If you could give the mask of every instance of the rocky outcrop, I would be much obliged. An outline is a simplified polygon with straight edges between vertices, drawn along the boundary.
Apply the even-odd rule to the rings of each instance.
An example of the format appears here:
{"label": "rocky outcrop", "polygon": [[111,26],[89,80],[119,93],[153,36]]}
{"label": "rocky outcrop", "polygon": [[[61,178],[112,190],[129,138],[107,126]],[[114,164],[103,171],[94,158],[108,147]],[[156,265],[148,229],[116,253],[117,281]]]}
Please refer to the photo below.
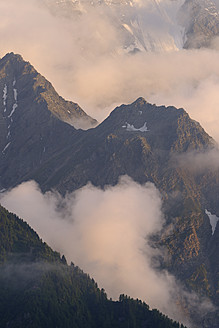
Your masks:
{"label": "rocky outcrop", "polygon": [[215,37],[219,35],[219,13],[217,8],[214,2],[209,0],[186,0],[184,4],[180,9],[179,18],[180,22],[185,28],[186,42],[185,40],[184,48],[195,48],[208,47],[213,39]]}

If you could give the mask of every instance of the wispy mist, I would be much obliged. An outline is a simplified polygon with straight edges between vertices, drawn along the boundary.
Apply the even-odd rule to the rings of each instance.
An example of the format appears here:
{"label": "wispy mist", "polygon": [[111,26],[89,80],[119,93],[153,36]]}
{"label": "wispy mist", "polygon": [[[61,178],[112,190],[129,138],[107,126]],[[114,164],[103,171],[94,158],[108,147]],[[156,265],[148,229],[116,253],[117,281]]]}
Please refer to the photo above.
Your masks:
{"label": "wispy mist", "polygon": [[203,312],[208,307],[197,296],[184,292],[175,278],[164,270],[160,270],[153,261],[153,256],[162,255],[160,250],[151,247],[149,241],[151,234],[155,234],[161,231],[164,221],[161,209],[162,204],[159,192],[152,184],[139,185],[127,177],[122,177],[118,185],[114,187],[107,187],[104,191],[89,184],[76,192],[68,195],[63,199],[58,193],[50,192],[43,195],[35,182],[24,183],[2,196],[1,202],[5,207],[14,212],[27,221],[40,235],[46,242],[56,250],[66,255],[68,261],[72,261],[95,278],[99,285],[105,289],[109,296],[115,299],[122,293],[144,300],[153,308],[158,308],[173,318],[188,323],[176,304],[181,296],[195,308],[203,307]]}
{"label": "wispy mist", "polygon": [[188,152],[181,154],[173,154],[172,159],[172,163],[175,167],[175,165],[183,167],[197,173],[202,173],[209,169],[214,171],[219,169],[219,149],[217,148],[211,148],[213,149],[202,151],[194,151]]}

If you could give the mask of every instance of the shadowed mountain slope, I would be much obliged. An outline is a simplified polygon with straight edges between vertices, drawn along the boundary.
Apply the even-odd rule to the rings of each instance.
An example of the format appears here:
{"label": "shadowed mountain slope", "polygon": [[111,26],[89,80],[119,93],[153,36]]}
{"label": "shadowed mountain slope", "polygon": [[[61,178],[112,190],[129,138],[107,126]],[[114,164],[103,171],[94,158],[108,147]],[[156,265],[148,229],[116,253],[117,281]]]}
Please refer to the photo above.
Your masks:
{"label": "shadowed mountain slope", "polygon": [[156,310],[149,310],[148,305],[137,300],[134,300],[122,294],[119,301],[115,302],[108,300],[104,290],[100,290],[94,280],[77,267],[72,264],[68,266],[64,257],[61,259],[59,254],[53,251],[47,244],[43,243],[35,232],[23,221],[0,206],[0,296],[0,327],[8,327],[12,328],[17,327],[53,327],[57,326],[61,327],[88,328],[96,327],[109,328],[113,327],[117,328],[130,327],[183,328],[183,326],[169,319]]}
{"label": "shadowed mountain slope", "polygon": [[72,123],[77,127],[93,126],[97,122],[92,119],[76,104],[66,101],[58,95],[50,83],[33,68],[29,63],[24,61],[21,56],[10,53],[0,60],[0,93],[2,94],[0,104],[0,189],[6,188],[23,178],[26,174],[40,165],[47,159],[51,157],[53,153],[65,147],[66,143],[72,143],[76,134],[81,134],[76,129],[63,121]]}

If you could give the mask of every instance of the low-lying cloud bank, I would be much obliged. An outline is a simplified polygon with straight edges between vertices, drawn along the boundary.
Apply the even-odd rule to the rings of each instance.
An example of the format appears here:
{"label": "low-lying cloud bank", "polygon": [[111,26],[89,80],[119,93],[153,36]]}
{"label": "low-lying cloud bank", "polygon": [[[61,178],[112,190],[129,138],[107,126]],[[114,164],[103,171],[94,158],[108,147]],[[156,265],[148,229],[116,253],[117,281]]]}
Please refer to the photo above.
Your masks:
{"label": "low-lying cloud bank", "polygon": [[0,56],[4,56],[6,52],[14,51],[23,55],[25,60],[29,61],[44,75],[52,82],[59,93],[66,98],[77,102],[91,115],[101,121],[118,104],[132,102],[141,95],[149,101],[159,104],[172,105],[185,108],[193,118],[200,122],[210,135],[219,141],[219,132],[218,128],[219,122],[219,41],[215,38],[211,49],[189,50],[184,50],[162,53],[137,53],[133,55],[125,53],[121,47],[124,40],[120,29],[112,24],[112,15],[102,7],[90,11],[73,19],[70,13],[64,17],[62,13],[55,15],[45,8],[43,1],[29,0],[0,0],[0,31],[1,47]]}
{"label": "low-lying cloud bank", "polygon": [[90,184],[63,198],[56,192],[48,192],[43,195],[38,186],[34,181],[27,182],[2,195],[1,200],[2,205],[28,222],[49,245],[66,256],[68,261],[72,261],[95,278],[99,285],[105,289],[109,296],[115,299],[122,293],[144,300],[153,308],[158,308],[171,317],[188,323],[177,306],[178,297],[186,298],[190,305],[199,310],[201,306],[203,312],[211,309],[208,303],[202,302],[196,295],[185,293],[176,279],[164,270],[161,271],[154,263],[153,257],[161,254],[160,250],[155,250],[150,246],[149,241],[151,234],[159,233],[163,227],[164,221],[161,209],[162,204],[160,194],[153,184],[149,183],[141,186],[126,176],[121,178],[119,184],[114,187],[106,187],[104,191]]}

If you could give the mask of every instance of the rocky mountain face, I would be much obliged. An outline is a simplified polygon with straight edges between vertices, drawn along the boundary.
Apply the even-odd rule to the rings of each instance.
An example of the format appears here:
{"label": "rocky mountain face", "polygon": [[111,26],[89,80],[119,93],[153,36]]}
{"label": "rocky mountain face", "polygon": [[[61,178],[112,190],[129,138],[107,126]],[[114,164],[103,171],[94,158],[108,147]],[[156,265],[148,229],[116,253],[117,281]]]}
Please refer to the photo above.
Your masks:
{"label": "rocky mountain face", "polygon": [[[195,155],[193,162],[185,161],[187,155],[200,154],[206,157],[215,147],[215,142],[196,121],[191,119],[184,109],[153,105],[141,98],[129,105],[123,105],[115,109],[106,120],[96,127],[86,131],[78,130],[55,117],[48,108],[48,102],[41,95],[42,89],[31,77],[35,70],[15,55],[8,55],[0,63],[1,84],[2,92],[0,142],[2,149],[0,156],[0,164],[1,188],[8,188],[28,179],[35,179],[44,191],[55,188],[62,194],[75,190],[91,182],[96,186],[115,185],[121,175],[127,175],[139,183],[152,182],[161,192],[163,199],[163,210],[166,220],[166,227],[160,236],[155,236],[151,242],[157,247],[163,247],[167,252],[160,264],[174,274],[190,290],[196,291],[199,295],[207,297],[218,307],[218,284],[219,280],[218,261],[218,223],[213,231],[210,213],[219,216],[218,190],[219,186],[219,170],[214,168],[196,169]],[[218,317],[214,314],[208,318],[196,317],[199,326],[215,328],[219,325]],[[23,74],[19,74],[20,66]]]}
{"label": "rocky mountain face", "polygon": [[[78,184],[75,180],[77,176],[81,182],[79,171],[85,170],[86,174],[82,174],[86,182],[89,180],[95,185],[116,184],[120,175],[127,174],[132,177],[137,181],[143,183],[149,180],[155,182],[154,178],[158,163],[163,164],[159,169],[165,172],[170,165],[171,156],[174,152],[181,153],[195,149],[204,149],[213,146],[214,142],[212,138],[207,135],[197,122],[191,120],[186,112],[182,109],[177,109],[173,107],[157,106],[147,103],[143,98],[139,98],[133,104],[116,108],[105,121],[95,128],[84,133],[84,137],[78,145],[69,153],[67,161],[63,161],[62,157],[62,168],[63,172],[58,176],[62,179],[54,181],[54,185],[62,192],[66,190],[74,190],[81,186],[84,182]],[[48,176],[48,181],[43,178],[45,185],[53,188],[52,176]],[[97,176],[93,170],[98,170]],[[173,170],[172,164],[169,170]],[[83,147],[87,147],[85,152]],[[73,171],[72,166],[76,166]],[[77,158],[75,155],[77,151]]]}
{"label": "rocky mountain face", "polygon": [[[6,188],[14,183],[13,182],[25,176],[29,171],[42,164],[46,159],[51,158],[52,154],[58,150],[63,148],[67,143],[71,141],[75,134],[81,133],[75,128],[95,125],[97,122],[91,118],[76,104],[66,101],[58,95],[50,83],[42,76],[28,63],[23,60],[21,56],[10,53],[0,60],[0,91],[1,95],[0,108],[0,166],[1,170],[0,183],[0,189]],[[73,127],[64,122],[72,123],[75,127]],[[10,168],[7,164],[10,163]]]}
{"label": "rocky mountain face", "polygon": [[219,35],[219,12],[214,2],[209,0],[186,0],[180,10],[179,17],[180,22],[185,28],[186,40],[184,44],[184,48],[194,48],[209,47],[210,43],[214,37]]}
{"label": "rocky mountain face", "polygon": [[169,51],[173,51],[184,48],[197,48],[209,46],[210,42],[214,37],[219,35],[219,12],[214,0],[171,0],[167,1],[149,0],[150,1],[120,0],[116,1],[106,0],[99,1],[81,0],[70,1],[66,0],[61,1],[47,0],[41,0],[55,15],[61,15],[73,19],[79,19],[85,15],[89,15],[94,9],[96,13],[107,18],[117,31],[120,42],[120,47],[116,46],[114,50],[119,53],[122,51],[133,53],[137,51],[153,51],[158,52]]}

